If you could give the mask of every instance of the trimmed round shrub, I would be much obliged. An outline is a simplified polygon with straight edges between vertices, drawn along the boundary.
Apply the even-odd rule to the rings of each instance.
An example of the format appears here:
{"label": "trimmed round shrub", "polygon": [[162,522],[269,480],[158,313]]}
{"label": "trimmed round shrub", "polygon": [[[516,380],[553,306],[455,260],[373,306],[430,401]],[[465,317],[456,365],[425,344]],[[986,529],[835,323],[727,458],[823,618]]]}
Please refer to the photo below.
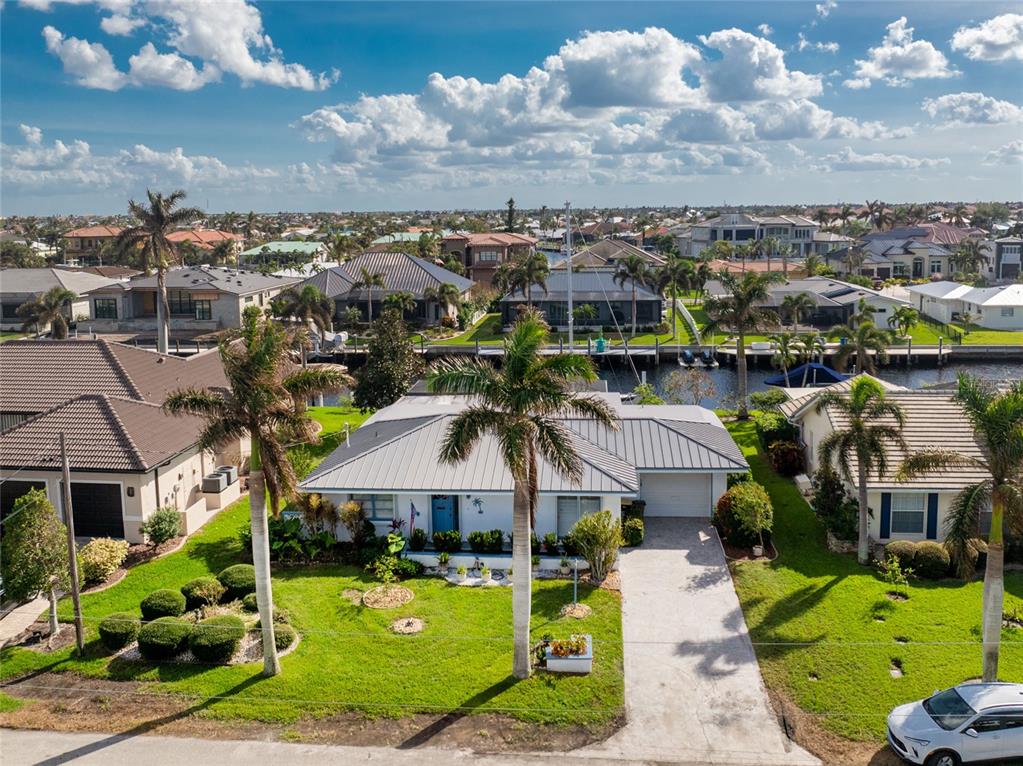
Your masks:
{"label": "trimmed round shrub", "polygon": [[908,567],[913,567],[918,550],[918,546],[916,542],[904,540],[895,540],[888,543],[885,547],[885,557],[894,556],[898,559],[900,566],[904,569]]}
{"label": "trimmed round shrub", "polygon": [[207,576],[194,579],[181,587],[181,593],[185,596],[187,610],[192,610],[218,603],[225,593],[227,589],[214,577]]}
{"label": "trimmed round shrub", "polygon": [[186,606],[186,598],[181,592],[168,589],[161,589],[151,593],[143,599],[140,606],[144,621],[151,621],[161,617],[179,617],[184,613]]}
{"label": "trimmed round shrub", "polygon": [[138,635],[138,643],[140,652],[147,660],[156,661],[171,659],[184,651],[188,643],[188,638],[192,628],[192,624],[183,618],[170,616],[159,618],[142,626]]}
{"label": "trimmed round shrub", "polygon": [[84,545],[78,552],[78,562],[81,579],[86,584],[94,584],[104,582],[112,576],[123,563],[128,553],[129,545],[127,541],[108,538],[94,538]]}
{"label": "trimmed round shrub", "polygon": [[278,651],[282,651],[290,647],[295,641],[297,634],[293,627],[287,624],[276,624],[274,628],[275,646]]}
{"label": "trimmed round shrub", "polygon": [[242,607],[249,612],[258,612],[258,606],[256,593],[247,594],[242,600]]}
{"label": "trimmed round shrub", "polygon": [[249,564],[238,564],[226,568],[218,574],[217,578],[226,589],[225,600],[230,601],[243,598],[248,594],[256,591],[256,583],[254,566]]}
{"label": "trimmed round shrub", "polygon": [[914,561],[914,571],[918,576],[928,579],[939,579],[948,575],[950,564],[950,555],[943,545],[935,541],[923,541],[917,544],[917,549]]}
{"label": "trimmed round shrub", "polygon": [[625,520],[622,530],[624,541],[626,546],[632,547],[640,545],[643,541],[645,532],[643,521],[639,518],[633,517]]}
{"label": "trimmed round shrub", "polygon": [[140,531],[152,546],[157,546],[181,535],[181,520],[180,513],[173,507],[163,507],[154,512],[140,527]]}
{"label": "trimmed round shrub", "polygon": [[105,648],[111,651],[116,651],[126,646],[136,639],[139,633],[141,625],[139,618],[131,613],[122,612],[110,614],[101,621],[98,627],[101,642]]}
{"label": "trimmed round shrub", "polygon": [[193,655],[199,660],[205,662],[226,662],[232,657],[245,633],[245,627],[242,619],[234,615],[219,615],[201,621],[194,626],[188,636],[188,645]]}

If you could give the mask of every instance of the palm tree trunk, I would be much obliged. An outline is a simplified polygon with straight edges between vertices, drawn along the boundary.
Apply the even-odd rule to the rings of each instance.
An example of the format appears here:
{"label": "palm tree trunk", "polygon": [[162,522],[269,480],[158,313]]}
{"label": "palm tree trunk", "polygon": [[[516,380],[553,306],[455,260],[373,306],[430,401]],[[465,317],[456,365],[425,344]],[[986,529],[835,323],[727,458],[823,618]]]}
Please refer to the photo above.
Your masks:
{"label": "palm tree trunk", "polygon": [[166,269],[161,265],[157,271],[157,294],[156,298],[157,324],[157,351],[164,354],[168,353],[169,343],[169,307],[166,283]]}
{"label": "palm tree trunk", "polygon": [[858,541],[857,552],[858,560],[861,565],[866,565],[869,560],[868,529],[868,509],[867,478],[865,465],[863,459],[858,459]]}
{"label": "palm tree trunk", "polygon": [[520,679],[528,678],[531,672],[530,639],[531,595],[531,533],[528,482],[524,479],[516,479],[514,483],[513,510],[513,593],[513,675]]}
{"label": "palm tree trunk", "polygon": [[988,540],[987,557],[983,589],[983,682],[997,682],[1002,622],[1004,587],[1004,555],[1003,532],[1004,503],[997,489],[992,498],[992,511],[991,528]]}
{"label": "palm tree trunk", "polygon": [[264,663],[263,675],[268,677],[280,674],[280,665],[276,649],[273,622],[273,610],[269,546],[268,521],[266,507],[266,491],[261,465],[258,439],[253,435],[251,448],[249,488],[250,500],[250,520],[252,535],[252,550],[256,581],[256,596],[262,636]]}
{"label": "palm tree trunk", "polygon": [[51,637],[56,636],[59,630],[57,607],[56,586],[56,582],[51,582],[48,592],[49,606],[49,634]]}
{"label": "palm tree trunk", "polygon": [[632,291],[632,317],[631,315],[632,323],[632,336],[635,337],[637,330],[637,292],[634,281]]}
{"label": "palm tree trunk", "polygon": [[745,334],[741,330],[738,334],[736,352],[738,387],[738,407],[737,418],[740,420],[745,420],[749,418],[748,405],[748,393],[747,366],[745,350]]}

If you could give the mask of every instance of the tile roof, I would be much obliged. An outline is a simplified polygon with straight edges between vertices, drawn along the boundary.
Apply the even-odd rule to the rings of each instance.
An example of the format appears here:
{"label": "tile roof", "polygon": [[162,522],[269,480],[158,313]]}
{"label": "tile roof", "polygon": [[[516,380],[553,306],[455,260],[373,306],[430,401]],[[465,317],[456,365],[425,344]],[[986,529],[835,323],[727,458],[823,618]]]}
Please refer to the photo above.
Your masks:
{"label": "tile roof", "polygon": [[831,385],[818,388],[807,394],[801,395],[780,404],[778,409],[787,419],[794,422],[803,414],[809,410],[809,406],[815,403],[818,396],[825,391],[838,392],[844,392],[849,391],[854,380],[860,377],[872,378],[888,391],[906,390],[905,388],[879,378],[875,378],[867,373],[861,373]]}
{"label": "tile roof", "polygon": [[160,404],[171,391],[184,387],[226,387],[227,383],[217,351],[211,351],[183,358],[101,340],[25,340],[0,344],[0,412],[42,412],[84,393],[148,401]]}
{"label": "tile roof", "polygon": [[472,286],[473,282],[429,261],[402,252],[364,252],[335,267],[323,270],[307,279],[302,283],[315,285],[330,298],[349,297],[362,300],[368,295],[368,291],[361,289],[353,291],[352,287],[360,278],[362,267],[370,272],[383,274],[386,287],[381,290],[374,290],[374,298],[398,291],[407,291],[421,299],[426,288],[439,286],[446,283],[452,284],[462,293]]}
{"label": "tile roof", "polygon": [[167,236],[168,240],[174,242],[189,242],[201,249],[212,250],[215,244],[226,241],[233,242],[244,241],[244,235],[235,233],[217,230],[199,229],[187,229],[173,232]]}
{"label": "tile roof", "polygon": [[40,294],[58,286],[68,289],[80,295],[91,290],[115,284],[115,280],[96,274],[59,268],[13,268],[0,270],[0,294]]}
{"label": "tile roof", "polygon": [[31,418],[0,434],[0,467],[15,469],[27,468],[60,470],[60,461],[57,446],[59,435],[65,433],[71,470],[78,471],[146,471],[197,443],[203,424],[202,419],[192,416],[176,417],[165,414],[158,405],[98,394],[86,394],[78,397]]}
{"label": "tile roof", "polygon": [[475,233],[459,232],[445,236],[443,240],[466,240],[470,246],[476,247],[489,245],[500,246],[535,245],[538,240],[528,235],[506,232],[493,232]]}
{"label": "tile roof", "polygon": [[63,237],[90,237],[94,238],[111,237],[116,237],[123,229],[120,227],[104,225],[95,225],[86,227],[74,229],[63,234]]}

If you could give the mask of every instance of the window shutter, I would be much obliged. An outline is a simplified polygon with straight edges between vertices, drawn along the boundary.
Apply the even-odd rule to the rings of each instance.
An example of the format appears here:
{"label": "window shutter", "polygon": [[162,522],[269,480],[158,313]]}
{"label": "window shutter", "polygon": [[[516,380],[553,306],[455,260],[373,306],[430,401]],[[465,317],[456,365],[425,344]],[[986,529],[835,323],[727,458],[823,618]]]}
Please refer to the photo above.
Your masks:
{"label": "window shutter", "polygon": [[926,521],[926,538],[929,540],[937,540],[938,505],[938,493],[929,493],[927,498]]}
{"label": "window shutter", "polygon": [[891,517],[891,492],[882,492],[881,497],[880,537],[880,539],[887,539],[890,537]]}

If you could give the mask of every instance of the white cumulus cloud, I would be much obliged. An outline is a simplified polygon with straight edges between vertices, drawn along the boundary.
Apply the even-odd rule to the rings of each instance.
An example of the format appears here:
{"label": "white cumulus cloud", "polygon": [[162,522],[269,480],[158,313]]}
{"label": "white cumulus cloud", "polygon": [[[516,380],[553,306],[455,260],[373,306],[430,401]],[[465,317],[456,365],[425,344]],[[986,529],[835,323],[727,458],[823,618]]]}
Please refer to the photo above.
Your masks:
{"label": "white cumulus cloud", "polygon": [[37,146],[41,144],[42,138],[42,132],[40,128],[24,124],[20,124],[19,129],[23,136],[25,141],[27,144]]}
{"label": "white cumulus cloud", "polygon": [[933,168],[950,164],[950,160],[946,158],[931,158],[911,157],[906,155],[877,153],[863,154],[858,153],[850,147],[846,147],[838,152],[822,156],[817,158],[818,169],[826,171],[866,171],[911,170]]}
{"label": "white cumulus cloud", "polygon": [[47,50],[61,60],[65,72],[75,78],[77,83],[86,87],[112,91],[120,90],[127,82],[127,77],[117,69],[109,52],[101,43],[92,43],[76,37],[66,37],[53,26],[48,25],[42,30]]}
{"label": "white cumulus cloud", "polygon": [[134,84],[167,87],[178,90],[189,91],[199,89],[209,82],[219,80],[220,71],[214,66],[206,64],[201,71],[196,69],[193,63],[176,53],[159,53],[152,43],[146,43],[137,54],[129,57],[130,79]]}
{"label": "white cumulus cloud", "polygon": [[988,153],[985,158],[985,164],[994,165],[1004,165],[1018,163],[1023,163],[1023,140],[1014,140]]}
{"label": "white cumulus cloud", "polygon": [[987,96],[979,92],[961,92],[923,100],[921,108],[932,118],[945,124],[995,124],[1023,122],[1023,108],[1010,102]]}
{"label": "white cumulus cloud", "polygon": [[763,23],[758,25],[757,29],[762,36],[767,37],[773,34],[774,30],[768,23]]}
{"label": "white cumulus cloud", "polygon": [[949,78],[960,74],[951,67],[947,59],[931,42],[924,40],[914,40],[914,29],[908,25],[907,17],[901,17],[887,26],[886,34],[880,45],[869,49],[867,59],[857,59],[854,75],[843,83],[846,87],[856,89],[869,87],[873,80],[882,80],[891,86],[903,85],[912,80],[928,78]]}
{"label": "white cumulus cloud", "polygon": [[112,36],[128,36],[132,34],[135,29],[145,25],[145,20],[140,18],[121,14],[115,14],[101,19],[100,26],[103,31]]}
{"label": "white cumulus cloud", "polygon": [[803,33],[799,31],[797,48],[801,52],[808,49],[813,50],[830,53],[837,53],[840,47],[838,43],[833,41],[825,42],[813,42],[807,39]]}
{"label": "white cumulus cloud", "polygon": [[836,0],[825,0],[824,2],[816,4],[815,7],[816,12],[819,17],[825,18],[829,15],[831,11],[838,7]]}
{"label": "white cumulus cloud", "polygon": [[718,31],[699,38],[704,45],[721,53],[718,60],[704,62],[700,81],[713,101],[753,101],[777,98],[803,98],[819,95],[822,91],[822,76],[789,70],[785,64],[783,52],[772,42],[736,28]]}
{"label": "white cumulus cloud", "polygon": [[975,27],[960,27],[951,38],[952,50],[961,51],[969,58],[973,60],[994,61],[1023,60],[1023,14],[1003,14],[990,19]]}

